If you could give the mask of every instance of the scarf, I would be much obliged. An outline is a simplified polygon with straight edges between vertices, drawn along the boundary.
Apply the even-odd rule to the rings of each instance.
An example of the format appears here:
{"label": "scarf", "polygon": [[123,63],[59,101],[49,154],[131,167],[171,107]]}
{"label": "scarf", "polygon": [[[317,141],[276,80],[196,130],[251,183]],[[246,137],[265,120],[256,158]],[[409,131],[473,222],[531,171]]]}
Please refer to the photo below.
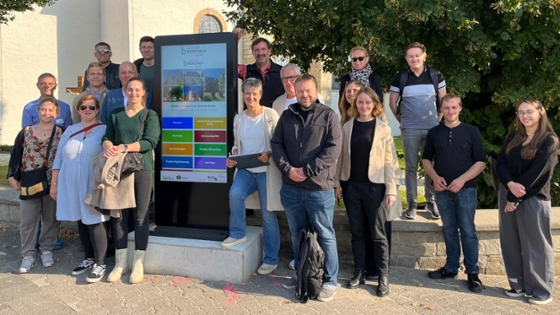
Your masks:
{"label": "scarf", "polygon": [[351,69],[350,73],[350,77],[352,81],[356,81],[360,82],[365,86],[370,87],[369,77],[373,72],[370,65],[368,63],[367,66],[363,69],[358,71],[353,68]]}

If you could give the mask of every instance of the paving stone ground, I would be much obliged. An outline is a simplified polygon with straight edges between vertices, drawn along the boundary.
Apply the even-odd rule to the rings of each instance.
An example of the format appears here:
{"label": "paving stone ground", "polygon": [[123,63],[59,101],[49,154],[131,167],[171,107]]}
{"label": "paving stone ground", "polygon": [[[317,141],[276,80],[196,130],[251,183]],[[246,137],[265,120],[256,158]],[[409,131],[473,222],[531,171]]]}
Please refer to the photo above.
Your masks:
{"label": "paving stone ground", "polygon": [[[447,314],[560,314],[560,294],[556,290],[554,303],[544,306],[535,306],[527,303],[525,298],[514,299],[506,297],[502,292],[508,284],[504,276],[480,276],[487,289],[481,294],[470,293],[466,285],[465,276],[461,275],[458,279],[434,280],[427,278],[426,271],[396,267],[390,270],[390,295],[384,298],[375,297],[376,283],[368,283],[355,291],[340,287],[334,299],[326,303],[310,301],[304,305],[296,302],[293,290],[286,290],[280,285],[293,273],[287,267],[290,257],[290,253],[281,253],[278,269],[269,276],[253,276],[248,284],[232,284],[224,282],[210,282],[196,279],[166,275],[147,275],[143,282],[133,285],[128,284],[129,273],[124,275],[122,281],[112,284],[103,281],[95,284],[85,284],[86,274],[71,277],[70,272],[83,258],[77,238],[66,239],[64,248],[54,252],[55,264],[52,268],[42,268],[39,258],[30,273],[22,275],[17,273],[20,262],[18,229],[14,224],[0,223],[0,315],[92,314]],[[352,273],[352,262],[341,261],[339,282],[344,285]],[[108,261],[109,269],[115,263],[111,257]],[[556,278],[556,284],[560,284],[560,279]]]}

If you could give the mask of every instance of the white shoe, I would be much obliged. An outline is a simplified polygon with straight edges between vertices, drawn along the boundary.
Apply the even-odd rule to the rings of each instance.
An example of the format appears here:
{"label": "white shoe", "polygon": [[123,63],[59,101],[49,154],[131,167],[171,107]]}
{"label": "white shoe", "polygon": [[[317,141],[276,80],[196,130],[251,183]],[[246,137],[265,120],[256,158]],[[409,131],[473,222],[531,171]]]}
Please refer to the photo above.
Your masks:
{"label": "white shoe", "polygon": [[222,247],[225,248],[229,248],[245,242],[246,241],[246,237],[245,236],[240,239],[238,239],[230,237],[226,238],[221,244]]}
{"label": "white shoe", "polygon": [[265,275],[270,273],[276,269],[277,268],[277,264],[272,265],[270,264],[263,263],[258,269],[257,273],[261,275]]}
{"label": "white shoe", "polygon": [[292,270],[295,270],[295,260],[291,260],[289,264],[288,268]]}

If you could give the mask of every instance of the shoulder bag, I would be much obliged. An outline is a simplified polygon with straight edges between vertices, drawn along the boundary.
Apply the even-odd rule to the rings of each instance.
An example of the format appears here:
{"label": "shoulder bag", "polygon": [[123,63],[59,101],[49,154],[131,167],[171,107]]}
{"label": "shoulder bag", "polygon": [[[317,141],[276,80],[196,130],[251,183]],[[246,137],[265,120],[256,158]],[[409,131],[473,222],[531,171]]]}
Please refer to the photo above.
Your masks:
{"label": "shoulder bag", "polygon": [[20,199],[25,200],[29,199],[40,198],[50,193],[50,185],[48,184],[48,180],[47,173],[49,168],[48,165],[48,161],[50,153],[52,146],[52,142],[54,137],[56,133],[56,126],[53,126],[53,130],[47,147],[46,158],[43,164],[43,166],[37,169],[30,171],[21,172],[20,193]]}
{"label": "shoulder bag", "polygon": [[[143,155],[139,152],[131,152],[126,154],[126,156],[123,161],[123,165],[122,166],[121,171],[123,175],[129,174],[143,169],[144,165]],[[144,131],[146,123],[150,111],[148,108],[146,114],[144,117],[141,129],[136,141],[138,141],[142,138]]]}

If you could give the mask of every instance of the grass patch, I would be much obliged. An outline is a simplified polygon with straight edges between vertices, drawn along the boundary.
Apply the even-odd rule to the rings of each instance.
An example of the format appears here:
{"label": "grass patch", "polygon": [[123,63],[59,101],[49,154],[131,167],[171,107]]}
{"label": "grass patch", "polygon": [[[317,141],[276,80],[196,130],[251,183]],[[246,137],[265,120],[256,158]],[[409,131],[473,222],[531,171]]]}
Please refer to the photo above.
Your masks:
{"label": "grass patch", "polygon": [[394,137],[394,141],[399,161],[399,166],[404,172],[405,167],[404,152],[403,148],[402,139],[401,137]]}
{"label": "grass patch", "polygon": [[0,185],[3,185],[10,186],[9,182],[6,177],[8,169],[8,166],[6,165],[2,166],[0,166]]}

